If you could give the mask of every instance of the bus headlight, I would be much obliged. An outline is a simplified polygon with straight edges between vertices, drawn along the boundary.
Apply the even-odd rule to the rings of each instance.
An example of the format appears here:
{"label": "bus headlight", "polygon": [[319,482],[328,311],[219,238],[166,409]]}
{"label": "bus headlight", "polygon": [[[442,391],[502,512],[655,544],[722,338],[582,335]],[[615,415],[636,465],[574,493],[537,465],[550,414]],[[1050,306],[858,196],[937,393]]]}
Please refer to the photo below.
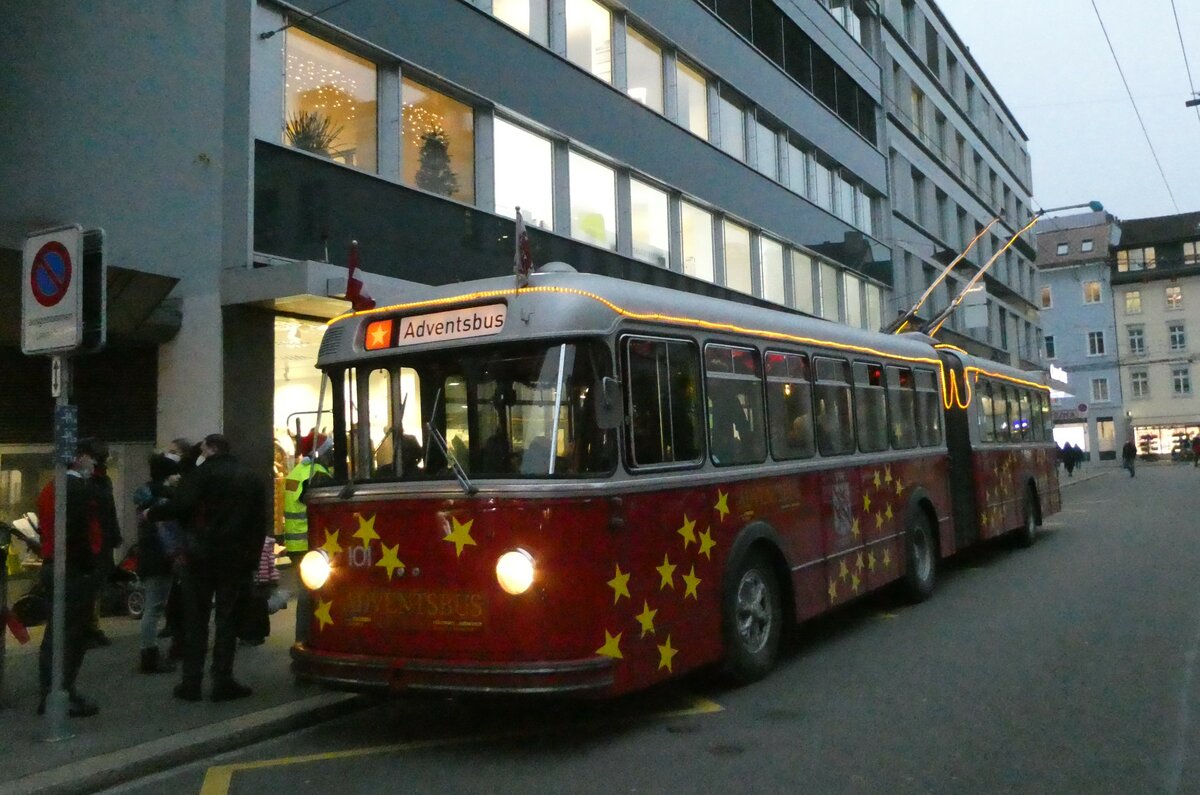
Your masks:
{"label": "bus headlight", "polygon": [[534,561],[532,556],[524,550],[518,548],[504,553],[499,558],[496,565],[496,573],[499,584],[503,590],[512,595],[518,595],[527,591],[532,584],[534,576]]}
{"label": "bus headlight", "polygon": [[302,557],[299,568],[300,577],[304,585],[311,590],[318,590],[327,582],[331,573],[331,566],[327,554],[322,550],[310,550]]}

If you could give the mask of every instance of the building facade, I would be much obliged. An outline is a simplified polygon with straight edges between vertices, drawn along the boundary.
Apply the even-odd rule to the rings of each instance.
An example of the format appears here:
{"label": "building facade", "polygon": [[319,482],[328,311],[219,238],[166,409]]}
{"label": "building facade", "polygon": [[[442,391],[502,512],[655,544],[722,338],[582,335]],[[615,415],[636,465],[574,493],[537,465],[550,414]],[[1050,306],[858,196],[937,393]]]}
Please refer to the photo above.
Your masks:
{"label": "building facade", "polygon": [[928,319],[947,306],[976,272],[997,254],[995,263],[980,280],[985,292],[971,296],[977,308],[967,311],[966,306],[952,314],[939,335],[976,354],[1028,368],[1036,367],[1041,333],[1034,297],[1033,236],[1027,233],[1005,250],[1006,242],[1030,220],[1032,185],[1026,134],[933,0],[885,0],[881,24],[883,84],[892,209],[894,285],[889,312],[903,312],[919,299],[942,271],[995,218],[1003,214],[930,297],[919,314]]}
{"label": "building facade", "polygon": [[1200,245],[1200,211],[1191,213],[1129,220],[1121,222],[1121,235],[1110,262],[1117,330],[1120,340],[1120,375],[1128,413],[1127,418],[1139,448],[1146,454],[1169,455],[1179,450],[1182,441],[1200,435],[1200,399],[1194,379],[1200,376],[1195,364],[1200,351]]}
{"label": "building facade", "polygon": [[1037,228],[1038,299],[1043,327],[1042,352],[1046,362],[1065,371],[1066,389],[1051,394],[1055,441],[1061,446],[1068,443],[1078,446],[1093,460],[1115,460],[1128,435],[1118,361],[1123,343],[1114,316],[1110,256],[1121,231],[1114,216],[1099,211],[1041,220]]}

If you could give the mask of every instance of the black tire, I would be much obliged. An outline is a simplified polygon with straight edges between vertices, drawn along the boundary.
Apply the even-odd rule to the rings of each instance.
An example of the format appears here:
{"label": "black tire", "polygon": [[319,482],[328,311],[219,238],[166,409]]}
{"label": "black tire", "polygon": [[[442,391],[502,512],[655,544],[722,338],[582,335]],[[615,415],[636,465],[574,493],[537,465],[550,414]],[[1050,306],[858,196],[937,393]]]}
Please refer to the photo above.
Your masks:
{"label": "black tire", "polygon": [[125,604],[128,615],[133,618],[138,619],[142,617],[145,606],[145,597],[144,590],[139,586],[130,589],[126,597]]}
{"label": "black tire", "polygon": [[906,557],[906,571],[902,581],[904,594],[911,602],[923,602],[932,595],[936,583],[937,549],[929,519],[923,510],[914,511],[905,533]]}
{"label": "black tire", "polygon": [[1014,531],[1013,538],[1016,544],[1021,547],[1031,547],[1037,539],[1036,506],[1036,499],[1034,491],[1030,488],[1026,490],[1022,511],[1022,525]]}
{"label": "black tire", "polygon": [[16,600],[11,607],[12,612],[21,622],[24,626],[29,627],[44,625],[49,618],[50,606],[47,600],[38,594],[28,593]]}
{"label": "black tire", "polygon": [[760,552],[753,551],[743,557],[728,580],[723,600],[723,622],[725,653],[724,671],[736,684],[746,684],[763,678],[775,665],[778,655],[783,621],[782,598],[779,580],[766,555]]}

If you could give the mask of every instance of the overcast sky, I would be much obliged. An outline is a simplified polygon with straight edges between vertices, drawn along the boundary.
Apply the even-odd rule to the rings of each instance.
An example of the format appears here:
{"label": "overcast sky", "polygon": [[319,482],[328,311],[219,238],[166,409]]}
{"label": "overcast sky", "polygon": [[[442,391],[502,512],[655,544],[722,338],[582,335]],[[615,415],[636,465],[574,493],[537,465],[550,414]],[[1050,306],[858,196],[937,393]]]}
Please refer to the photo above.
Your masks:
{"label": "overcast sky", "polygon": [[[1171,0],[1094,0],[1166,177],[1165,185],[1105,40],[1091,0],[1008,0],[998,3],[975,0],[935,0],[1029,138],[1035,206],[1045,208],[1096,200],[1121,219],[1200,211],[1200,110],[1183,106],[1192,95]],[[1200,91],[1200,0],[1174,0],[1193,82]]]}

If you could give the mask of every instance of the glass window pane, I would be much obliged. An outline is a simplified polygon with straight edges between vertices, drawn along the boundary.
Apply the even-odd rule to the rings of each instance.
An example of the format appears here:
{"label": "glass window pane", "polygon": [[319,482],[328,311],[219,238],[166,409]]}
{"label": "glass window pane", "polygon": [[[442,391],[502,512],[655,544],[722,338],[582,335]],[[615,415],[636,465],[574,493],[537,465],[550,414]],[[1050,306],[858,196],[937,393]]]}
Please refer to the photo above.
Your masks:
{"label": "glass window pane", "polygon": [[571,223],[571,237],[613,250],[616,242],[615,175],[613,169],[572,151],[569,156]]}
{"label": "glass window pane", "polygon": [[795,193],[804,196],[808,196],[808,154],[791,143],[788,143],[788,186]]}
{"label": "glass window pane", "polygon": [[786,300],[784,266],[784,248],[782,244],[765,237],[760,237],[760,248],[761,272],[763,298],[783,305]]}
{"label": "glass window pane", "polygon": [[868,284],[866,287],[867,308],[866,327],[871,330],[878,330],[882,328],[882,298],[881,289],[877,286]]}
{"label": "glass window pane", "polygon": [[888,432],[882,369],[881,365],[856,362],[853,366],[855,382],[855,408],[859,448],[864,452],[874,452],[886,449],[888,445]]}
{"label": "glass window pane", "polygon": [[689,342],[631,338],[626,342],[627,392],[631,406],[630,429],[630,459],[634,466],[639,466],[699,460],[702,448],[701,435],[704,429],[700,403],[701,389],[698,350]]}
{"label": "glass window pane", "polygon": [[790,251],[792,269],[793,301],[794,308],[812,314],[819,314],[815,311],[814,302],[814,275],[813,260],[807,255],[795,250]]}
{"label": "glass window pane", "polygon": [[494,16],[534,40],[544,45],[548,45],[548,17],[547,0],[492,0],[492,12]]}
{"label": "glass window pane", "polygon": [[832,175],[829,169],[814,160],[813,165],[813,175],[814,179],[810,186],[812,192],[809,198],[822,208],[830,210],[832,206],[831,195],[831,185]]}
{"label": "glass window pane", "polygon": [[710,213],[687,202],[681,202],[682,214],[682,244],[683,270],[685,274],[710,282],[714,282],[714,267],[712,217]]}
{"label": "glass window pane", "polygon": [[820,316],[834,321],[841,321],[841,304],[839,296],[838,279],[838,272],[835,267],[827,263],[820,263],[820,274],[821,305]]}
{"label": "glass window pane", "polygon": [[822,456],[843,454],[853,452],[855,445],[849,364],[843,360],[825,359],[814,359],[816,382],[814,390],[815,432],[819,450]]}
{"label": "glass window pane", "polygon": [[651,41],[630,27],[627,31],[627,93],[633,98],[658,112],[663,112],[663,65],[661,49]]}
{"label": "glass window pane", "polygon": [[757,170],[773,179],[778,179],[778,163],[777,136],[775,131],[760,123],[755,122],[756,140]]}
{"label": "glass window pane", "polygon": [[742,108],[723,96],[719,100],[720,148],[727,153],[740,160],[745,160],[745,114]]}
{"label": "glass window pane", "polygon": [[525,224],[546,229],[553,229],[552,147],[550,141],[497,117],[494,124],[496,213],[515,218],[515,209],[520,206]]}
{"label": "glass window pane", "polygon": [[634,257],[662,267],[667,267],[669,262],[670,243],[669,222],[669,199],[667,193],[636,179],[630,180],[632,236],[632,249]]}
{"label": "glass window pane", "polygon": [[752,293],[752,286],[750,240],[750,233],[747,228],[726,219],[724,223],[725,282],[727,287],[747,293]]}
{"label": "glass window pane", "polygon": [[374,172],[377,166],[377,110],[376,69],[375,64],[292,27],[287,33],[285,78],[284,143],[363,170]]}
{"label": "glass window pane", "polygon": [[474,202],[474,132],[472,108],[407,78],[402,81],[402,180],[405,184],[470,203]]}
{"label": "glass window pane", "polygon": [[567,32],[567,58],[605,82],[611,82],[611,11],[593,0],[566,0],[565,13]]}
{"label": "glass window pane", "polygon": [[769,352],[766,358],[767,364],[769,421],[772,455],[780,460],[811,457],[815,451],[812,423],[812,398],[807,357],[801,355]]}
{"label": "glass window pane", "polygon": [[701,74],[680,61],[677,61],[676,69],[678,92],[678,122],[699,137],[707,140],[708,132],[707,81]]}
{"label": "glass window pane", "polygon": [[855,327],[863,327],[863,315],[861,309],[860,296],[862,285],[861,280],[847,273],[842,280],[845,293],[846,319],[846,324]]}
{"label": "glass window pane", "polygon": [[719,466],[762,462],[765,457],[765,439],[761,371],[756,352],[749,349],[737,349],[724,346],[710,345],[705,348],[705,359],[707,364],[706,391],[709,412],[710,454],[713,462]]}

